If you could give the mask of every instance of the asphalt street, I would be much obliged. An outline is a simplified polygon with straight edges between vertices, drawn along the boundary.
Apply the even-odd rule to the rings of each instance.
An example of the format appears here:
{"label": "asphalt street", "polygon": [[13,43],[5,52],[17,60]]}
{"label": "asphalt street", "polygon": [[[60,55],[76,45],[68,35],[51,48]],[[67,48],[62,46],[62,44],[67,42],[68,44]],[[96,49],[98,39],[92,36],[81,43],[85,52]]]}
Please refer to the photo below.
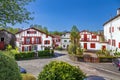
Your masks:
{"label": "asphalt street", "polygon": [[[87,76],[91,76],[98,77],[100,78],[95,80],[120,80],[120,73],[116,67],[111,64],[113,63],[90,63],[78,62],[70,60],[67,54],[67,52],[61,51],[63,52],[57,51],[55,51],[55,55],[56,55],[54,58],[40,59],[27,60],[17,61],[19,66],[20,66],[24,67],[27,71],[28,73],[32,74],[37,77],[42,70],[45,65],[54,60],[57,60],[67,62],[72,65],[80,67],[80,68]],[[94,79],[89,79],[92,80]]]}

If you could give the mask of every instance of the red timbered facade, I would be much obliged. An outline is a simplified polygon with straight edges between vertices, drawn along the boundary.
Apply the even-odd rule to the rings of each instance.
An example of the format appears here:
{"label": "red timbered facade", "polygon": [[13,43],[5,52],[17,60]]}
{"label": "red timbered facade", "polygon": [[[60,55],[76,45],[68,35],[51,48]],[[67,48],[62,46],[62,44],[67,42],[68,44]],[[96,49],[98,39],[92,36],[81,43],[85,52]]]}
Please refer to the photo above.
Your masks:
{"label": "red timbered facade", "polygon": [[19,51],[30,51],[35,50],[39,51],[40,50],[44,50],[45,47],[52,47],[52,36],[49,35],[35,28],[29,28],[27,29],[17,33],[16,36],[16,45],[19,49]]}

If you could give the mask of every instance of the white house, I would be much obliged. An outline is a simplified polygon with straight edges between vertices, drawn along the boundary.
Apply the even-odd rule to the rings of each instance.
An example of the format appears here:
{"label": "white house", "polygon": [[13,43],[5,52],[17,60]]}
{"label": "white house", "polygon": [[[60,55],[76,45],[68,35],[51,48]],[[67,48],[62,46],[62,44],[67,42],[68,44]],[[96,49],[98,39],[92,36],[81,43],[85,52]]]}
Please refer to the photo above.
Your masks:
{"label": "white house", "polygon": [[105,37],[99,34],[94,33],[84,30],[80,32],[80,38],[81,36],[80,41],[81,47],[87,50],[97,50],[106,49],[108,47],[107,42],[106,42],[100,39]]}
{"label": "white house", "polygon": [[117,15],[109,20],[103,24],[104,28],[104,35],[105,39],[109,42],[109,48],[107,49],[112,50],[116,50],[117,48],[119,52],[120,50],[120,7],[117,11]]}
{"label": "white house", "polygon": [[68,32],[64,33],[61,37],[61,45],[63,49],[67,49],[68,45],[69,47],[70,41],[70,32]]}
{"label": "white house", "polygon": [[33,28],[29,28],[25,30],[23,30],[15,34],[16,38],[16,45],[19,49],[19,51],[30,51],[35,50],[39,51],[40,50],[44,50],[45,47],[52,47],[52,36],[48,35],[45,33],[37,29],[32,27]]}
{"label": "white house", "polygon": [[[81,47],[87,50],[96,50],[107,49],[108,47],[108,42],[103,41],[100,39],[105,37],[104,36],[97,34],[84,30],[80,32],[80,38],[81,36],[80,41],[80,43]],[[71,40],[70,42],[70,32],[68,32],[64,34],[61,36],[61,41],[62,47],[63,49],[67,49],[67,48],[70,44]]]}

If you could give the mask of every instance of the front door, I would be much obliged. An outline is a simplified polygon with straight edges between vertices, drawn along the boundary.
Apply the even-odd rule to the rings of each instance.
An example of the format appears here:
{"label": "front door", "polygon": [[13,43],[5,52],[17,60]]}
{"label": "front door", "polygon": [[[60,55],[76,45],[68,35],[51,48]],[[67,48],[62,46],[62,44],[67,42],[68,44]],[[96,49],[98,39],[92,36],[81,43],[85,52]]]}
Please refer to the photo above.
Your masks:
{"label": "front door", "polygon": [[102,45],[102,50],[106,50],[106,46],[104,45]]}
{"label": "front door", "polygon": [[84,49],[87,49],[87,43],[84,43]]}

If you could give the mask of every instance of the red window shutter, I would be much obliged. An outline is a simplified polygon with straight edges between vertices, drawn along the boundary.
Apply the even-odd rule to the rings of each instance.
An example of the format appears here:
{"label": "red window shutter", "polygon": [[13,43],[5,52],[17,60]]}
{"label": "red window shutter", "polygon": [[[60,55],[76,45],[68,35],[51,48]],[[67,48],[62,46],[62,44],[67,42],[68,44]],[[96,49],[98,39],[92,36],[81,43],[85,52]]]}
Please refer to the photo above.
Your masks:
{"label": "red window shutter", "polygon": [[95,43],[91,43],[90,46],[91,48],[95,48],[95,46],[96,48]]}
{"label": "red window shutter", "polygon": [[24,51],[24,46],[22,46],[22,51]]}
{"label": "red window shutter", "polygon": [[112,32],[114,32],[114,27],[112,27]]}
{"label": "red window shutter", "polygon": [[111,41],[112,40],[108,39],[109,44],[111,45]]}
{"label": "red window shutter", "polygon": [[111,33],[111,27],[109,27],[109,33]]}
{"label": "red window shutter", "polygon": [[26,44],[26,37],[24,37],[24,44]]}
{"label": "red window shutter", "polygon": [[119,43],[119,49],[120,47],[120,41]]}
{"label": "red window shutter", "polygon": [[34,44],[36,44],[36,37],[34,37]]}
{"label": "red window shutter", "polygon": [[30,37],[30,44],[32,44],[32,37]]}
{"label": "red window shutter", "polygon": [[31,46],[29,46],[29,51],[31,51]]}
{"label": "red window shutter", "polygon": [[46,44],[46,41],[44,41],[44,44]]}
{"label": "red window shutter", "polygon": [[46,38],[48,38],[48,35],[46,35]]}
{"label": "red window shutter", "polygon": [[41,37],[39,37],[39,44],[41,44]]}
{"label": "red window shutter", "polygon": [[114,40],[114,46],[116,46],[116,40]]}
{"label": "red window shutter", "polygon": [[48,40],[48,44],[50,44],[50,40]]}

